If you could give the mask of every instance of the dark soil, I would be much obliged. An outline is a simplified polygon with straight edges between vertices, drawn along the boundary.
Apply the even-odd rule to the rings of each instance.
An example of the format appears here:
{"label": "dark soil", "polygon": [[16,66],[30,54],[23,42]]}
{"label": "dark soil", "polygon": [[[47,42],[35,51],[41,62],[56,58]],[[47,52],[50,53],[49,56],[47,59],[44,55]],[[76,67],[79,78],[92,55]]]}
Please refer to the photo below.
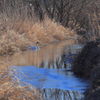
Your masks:
{"label": "dark soil", "polygon": [[85,78],[89,80],[91,84],[91,87],[86,91],[85,96],[86,94],[85,100],[100,100],[100,40],[95,40],[97,41],[91,41],[86,44],[82,50],[78,55],[75,60],[73,64],[73,71],[77,76]]}
{"label": "dark soil", "polygon": [[73,66],[73,70],[75,74],[81,77],[88,78],[90,78],[92,69],[96,68],[96,67],[100,61],[100,50],[99,43],[95,41],[90,41],[92,42],[88,42],[84,47],[82,50],[75,59]]}

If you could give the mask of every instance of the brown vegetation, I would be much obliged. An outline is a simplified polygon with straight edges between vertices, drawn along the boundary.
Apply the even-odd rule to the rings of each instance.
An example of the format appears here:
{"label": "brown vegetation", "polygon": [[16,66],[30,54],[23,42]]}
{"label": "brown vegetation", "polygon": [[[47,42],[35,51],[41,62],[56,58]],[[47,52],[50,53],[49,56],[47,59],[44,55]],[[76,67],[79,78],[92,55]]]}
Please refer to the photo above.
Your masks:
{"label": "brown vegetation", "polygon": [[[57,41],[73,38],[73,41],[77,39],[77,35],[74,33],[78,33],[80,40],[94,40],[98,37],[99,39],[100,35],[100,1],[98,0],[0,0],[0,56],[3,55],[9,55],[19,51],[26,50],[27,46],[34,45],[36,45],[37,41],[39,45],[46,44]],[[40,100],[40,95],[36,89],[29,89],[29,87],[22,87],[16,82],[18,81],[14,82],[11,80],[11,76],[9,73],[8,69],[1,64],[0,65],[0,76],[0,100]]]}
{"label": "brown vegetation", "polygon": [[[0,35],[5,34],[5,35],[12,34],[12,33],[17,34],[17,37],[17,38],[20,37],[20,39],[17,39],[17,41],[21,41],[17,46],[20,51],[21,44],[23,44],[22,47],[26,48],[26,45],[32,45],[30,44],[34,42],[34,45],[37,41],[38,42],[41,44],[50,43],[52,42],[66,39],[73,34],[74,34],[73,37],[75,36],[75,32],[79,35],[79,40],[81,41],[85,41],[94,40],[98,37],[99,39],[100,35],[100,25],[99,21],[100,15],[100,4],[99,0],[74,0],[29,0],[1,0],[0,3]],[[6,45],[5,47],[6,42],[8,42],[9,45],[11,45],[12,43],[7,41],[8,38],[4,42],[5,38],[4,37],[7,37],[9,37],[8,36],[4,36],[3,38],[0,39],[5,44],[0,43],[0,44],[4,45],[4,47],[1,46],[2,50],[0,50],[2,52],[1,55],[7,53],[5,52],[10,51]],[[15,50],[16,46],[14,46],[14,48],[15,49],[11,51],[17,51],[19,50]],[[16,45],[15,40],[13,44]],[[22,36],[25,39],[21,39]],[[4,48],[6,51],[3,52]],[[10,47],[10,49],[13,48],[13,47]],[[9,38],[9,40],[13,40],[11,39]],[[74,30],[76,30],[75,31],[71,31]],[[20,33],[20,36],[18,36],[19,35]],[[11,37],[11,35],[9,36],[10,37]],[[24,44],[25,41],[25,46]]]}
{"label": "brown vegetation", "polygon": [[62,25],[66,27],[70,27],[72,29],[76,30],[78,34],[82,37],[82,41],[84,39],[85,41],[94,40],[95,40],[95,38],[99,37],[100,39],[100,0],[24,0],[27,1],[30,5],[31,3],[31,8],[36,8],[34,9],[35,13],[40,20],[44,18],[44,17],[46,13],[50,19],[56,19],[54,20],[58,22]]}
{"label": "brown vegetation", "polygon": [[13,74],[9,73],[8,69],[3,67],[2,70],[0,68],[0,100],[42,100],[41,96],[38,90],[34,88],[30,88],[29,86],[20,86],[18,80],[17,82],[17,78],[16,81],[15,81],[11,79],[12,75]]}
{"label": "brown vegetation", "polygon": [[24,4],[23,0],[13,1],[15,0],[1,0],[0,4],[2,5],[0,11],[0,55],[3,55],[9,53],[9,54],[13,54],[13,53],[21,50],[25,50],[29,45],[34,45],[38,42],[41,46],[43,44],[47,44],[53,42],[68,39],[68,38],[73,36],[76,34],[74,34],[75,32],[69,28],[64,28],[63,26],[47,17],[42,21],[41,21],[35,16],[34,11],[27,2],[27,5],[26,3]]}
{"label": "brown vegetation", "polygon": [[[68,28],[64,28],[63,26],[52,20],[51,20],[47,17],[42,21],[40,21],[36,18],[34,14],[34,10],[29,7],[31,6],[23,2],[23,0],[1,0],[0,3],[0,56],[4,55],[8,55],[7,58],[10,55],[23,50],[26,50],[27,47],[31,45],[36,45],[37,41],[39,44],[39,45],[46,44],[57,41],[65,40],[65,39],[69,38],[74,35],[74,31]],[[4,59],[0,58],[0,100],[40,100],[42,99],[39,91],[36,89],[32,87],[31,89],[30,86],[20,86],[19,82],[16,78],[15,83],[13,79],[12,81],[12,76],[10,72],[9,74],[9,67],[7,66],[11,65],[11,61],[7,60],[7,63],[4,56]],[[11,72],[13,72],[12,70]]]}
{"label": "brown vegetation", "polygon": [[[39,42],[40,45],[45,44],[47,44],[55,41],[59,41],[71,38],[75,35],[73,30],[72,32],[72,30],[71,29],[67,28],[67,29],[63,27],[64,26],[58,24],[53,21],[50,20],[50,19],[46,19],[42,22],[40,22],[32,23],[28,21],[20,21],[12,23],[13,22],[7,21],[9,22],[4,22],[8,25],[6,26],[4,26],[4,30],[2,28],[0,31],[1,35],[0,33],[0,55],[3,55],[8,53],[11,54],[17,51],[24,50],[28,47],[26,46],[35,45],[36,45],[36,42]],[[2,24],[4,25],[4,23]],[[13,24],[13,27],[12,25]]]}

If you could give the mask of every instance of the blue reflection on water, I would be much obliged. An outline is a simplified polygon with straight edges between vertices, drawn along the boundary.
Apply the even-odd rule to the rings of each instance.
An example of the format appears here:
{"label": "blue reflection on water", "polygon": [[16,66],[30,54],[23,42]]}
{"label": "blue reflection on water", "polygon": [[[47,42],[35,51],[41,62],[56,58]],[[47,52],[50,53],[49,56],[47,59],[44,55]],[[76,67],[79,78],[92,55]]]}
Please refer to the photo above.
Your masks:
{"label": "blue reflection on water", "polygon": [[39,47],[35,46],[30,46],[26,49],[30,50],[35,51],[39,49]]}
{"label": "blue reflection on water", "polygon": [[48,88],[46,89],[52,88],[56,89],[69,90],[79,91],[84,92],[88,86],[88,82],[85,80],[75,77],[71,71],[67,71],[63,69],[52,69],[44,68],[40,68],[33,66],[14,66],[11,68],[15,69],[15,71],[14,75],[22,82],[23,82],[33,85],[34,87],[43,89]]}

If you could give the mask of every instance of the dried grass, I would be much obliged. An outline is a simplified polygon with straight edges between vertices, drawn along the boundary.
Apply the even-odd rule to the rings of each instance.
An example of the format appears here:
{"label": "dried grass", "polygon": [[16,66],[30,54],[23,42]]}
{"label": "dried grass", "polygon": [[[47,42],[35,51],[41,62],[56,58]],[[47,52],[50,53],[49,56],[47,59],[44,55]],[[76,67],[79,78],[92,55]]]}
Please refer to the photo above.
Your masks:
{"label": "dried grass", "polygon": [[47,18],[45,18],[45,20],[43,22],[39,23],[35,23],[32,27],[29,32],[28,32],[31,37],[31,39],[32,37],[34,41],[39,41],[41,43],[47,43],[55,41],[59,41],[67,39],[72,36],[72,37],[75,36],[75,32],[68,28],[65,28],[61,25],[55,22],[54,21]]}
{"label": "dried grass", "polygon": [[39,21],[36,22],[28,20],[28,19],[23,20],[19,18],[18,20],[18,18],[15,20],[12,19],[12,20],[6,16],[7,17],[5,17],[1,19],[0,17],[0,55],[9,54],[13,54],[15,52],[21,51],[26,49],[28,47],[26,46],[32,45],[36,45],[37,41],[40,45],[45,44],[47,44],[52,42],[64,40],[75,36],[75,32],[68,28],[65,28],[61,25],[52,20],[50,20],[50,19],[46,17],[44,21],[41,22]]}
{"label": "dried grass", "polygon": [[[9,56],[6,57],[10,57],[9,55],[14,54],[16,52],[23,51],[21,50],[26,50],[27,46],[34,45],[36,45],[37,41],[40,45],[45,44],[47,44],[52,42],[65,40],[75,36],[75,32],[68,28],[65,28],[61,25],[52,20],[51,20],[47,17],[42,21],[40,22],[34,15],[34,10],[29,10],[27,9],[31,6],[26,5],[26,6],[23,5],[22,0],[17,0],[10,2],[7,1],[9,0],[2,0],[1,2],[3,7],[4,8],[0,9],[1,13],[0,11],[0,56],[7,55]],[[11,61],[8,60],[5,65],[2,64],[6,62],[5,58],[3,59],[0,58],[0,100],[40,100],[42,99],[40,94],[38,90],[33,88],[31,89],[30,90],[30,86],[24,87],[20,86],[17,80],[15,82],[11,80],[12,75],[9,74],[9,71],[7,67],[8,66],[10,65]],[[31,11],[32,15],[31,18],[28,13]],[[11,4],[15,4],[13,6],[14,9],[13,10]],[[2,11],[3,9],[3,13]]]}
{"label": "dried grass", "polygon": [[19,85],[18,81],[16,79],[15,83],[11,78],[12,77],[10,73],[9,75],[9,72],[7,68],[4,69],[3,68],[1,72],[0,70],[0,100],[42,100],[40,93],[37,89],[28,87],[27,85],[27,87],[23,86],[23,87]]}

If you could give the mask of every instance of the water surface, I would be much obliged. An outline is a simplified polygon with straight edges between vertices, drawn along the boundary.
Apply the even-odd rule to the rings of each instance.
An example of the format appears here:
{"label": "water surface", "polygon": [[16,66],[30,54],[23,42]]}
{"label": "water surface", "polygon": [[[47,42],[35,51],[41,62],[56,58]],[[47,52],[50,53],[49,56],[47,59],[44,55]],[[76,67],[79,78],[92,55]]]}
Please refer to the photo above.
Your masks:
{"label": "water surface", "polygon": [[13,64],[11,68],[12,69],[14,70],[14,77],[12,78],[16,77],[20,80],[21,84],[20,82],[21,85],[29,84],[38,89],[41,91],[43,98],[43,100],[79,100],[83,99],[85,90],[86,90],[89,85],[87,81],[83,79],[76,77],[71,70],[74,59],[77,54],[83,46],[78,44],[73,44],[69,45],[65,41],[61,43],[56,43],[52,45],[52,44],[48,46],[35,50],[32,51],[32,49],[28,51],[21,54],[15,55],[11,58],[14,63]]}
{"label": "water surface", "polygon": [[25,83],[28,83],[36,87],[37,88],[45,89],[46,88],[52,88],[56,89],[69,90],[69,91],[71,90],[75,91],[84,92],[84,91],[86,88],[88,86],[86,81],[82,79],[75,77],[76,76],[72,74],[74,73],[70,71],[68,71],[65,69],[52,69],[44,68],[40,68],[33,66],[13,66],[13,67],[15,70],[15,76],[21,81]]}

